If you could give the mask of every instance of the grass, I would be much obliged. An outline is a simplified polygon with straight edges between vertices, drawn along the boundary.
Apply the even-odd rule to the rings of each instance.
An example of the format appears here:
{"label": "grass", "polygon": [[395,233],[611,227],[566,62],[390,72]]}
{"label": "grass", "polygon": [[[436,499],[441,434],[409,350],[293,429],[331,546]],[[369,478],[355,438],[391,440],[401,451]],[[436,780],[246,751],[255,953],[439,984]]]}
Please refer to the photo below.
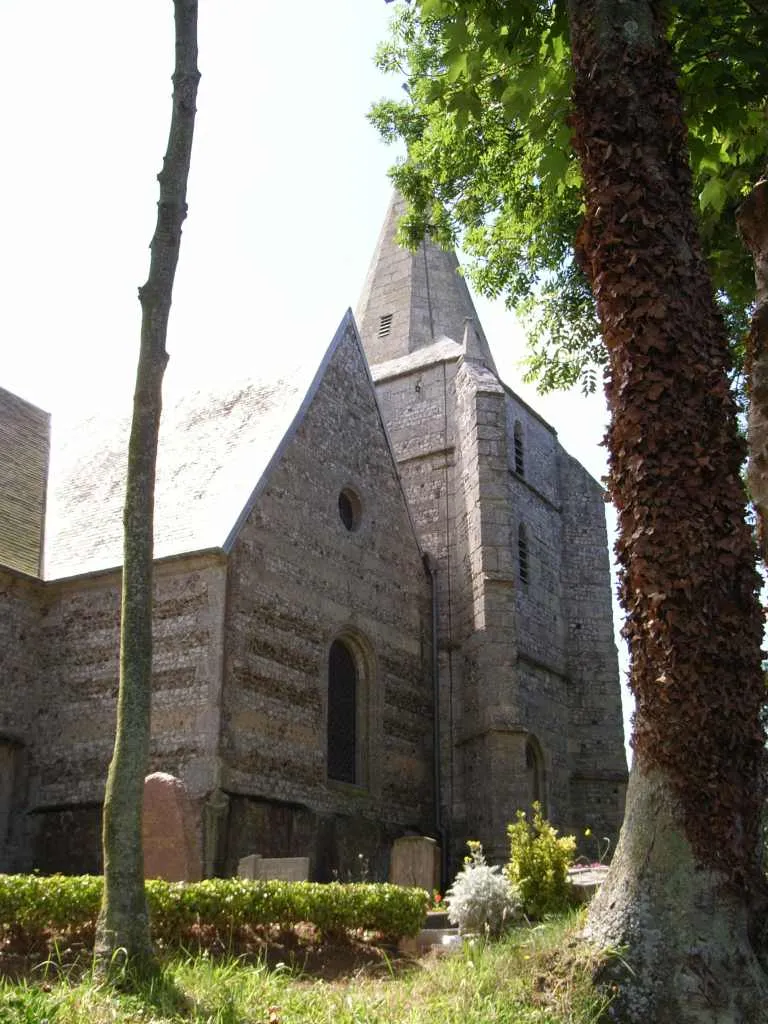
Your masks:
{"label": "grass", "polygon": [[574,917],[533,928],[518,928],[498,942],[465,947],[454,956],[424,958],[409,965],[384,961],[385,969],[373,976],[361,971],[333,981],[316,979],[283,965],[268,967],[265,961],[217,960],[207,956],[168,958],[157,977],[130,994],[100,983],[90,971],[76,978],[51,964],[40,966],[28,980],[0,982],[0,1024],[313,1024],[383,1024],[388,1021],[415,1024],[598,1024],[607,1004],[594,990],[590,981],[598,960],[574,935],[579,923]]}

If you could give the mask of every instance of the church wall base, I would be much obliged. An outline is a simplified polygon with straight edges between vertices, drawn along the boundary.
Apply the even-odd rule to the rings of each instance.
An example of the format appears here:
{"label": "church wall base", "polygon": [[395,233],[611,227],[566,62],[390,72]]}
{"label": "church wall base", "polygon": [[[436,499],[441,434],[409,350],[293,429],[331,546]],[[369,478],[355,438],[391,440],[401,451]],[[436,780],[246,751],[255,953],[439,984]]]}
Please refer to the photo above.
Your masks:
{"label": "church wall base", "polygon": [[384,881],[388,879],[391,846],[394,840],[403,834],[402,827],[353,815],[319,813],[305,806],[243,796],[233,795],[230,799],[230,811],[227,832],[227,848],[223,874],[236,875],[238,862],[243,857],[256,852],[264,857],[289,857],[310,856],[310,879],[327,883],[336,880],[344,882]]}

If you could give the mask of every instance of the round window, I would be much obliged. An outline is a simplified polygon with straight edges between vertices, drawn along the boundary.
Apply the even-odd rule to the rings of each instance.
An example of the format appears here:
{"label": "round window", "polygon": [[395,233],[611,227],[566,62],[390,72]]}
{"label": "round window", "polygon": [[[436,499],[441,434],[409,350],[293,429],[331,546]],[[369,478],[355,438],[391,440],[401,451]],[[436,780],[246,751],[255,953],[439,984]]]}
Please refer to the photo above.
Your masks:
{"label": "round window", "polygon": [[343,489],[339,495],[338,502],[339,514],[342,522],[347,530],[352,532],[358,529],[361,521],[362,511],[362,505],[359,497],[352,489]]}

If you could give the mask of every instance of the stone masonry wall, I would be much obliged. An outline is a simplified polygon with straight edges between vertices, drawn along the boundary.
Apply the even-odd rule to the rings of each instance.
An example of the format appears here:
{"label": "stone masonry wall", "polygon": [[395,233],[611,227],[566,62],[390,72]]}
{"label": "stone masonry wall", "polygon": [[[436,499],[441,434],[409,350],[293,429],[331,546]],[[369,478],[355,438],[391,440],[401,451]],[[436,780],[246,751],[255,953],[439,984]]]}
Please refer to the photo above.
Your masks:
{"label": "stone masonry wall", "polygon": [[[548,812],[560,827],[574,819],[569,746],[571,706],[563,573],[565,562],[561,488],[559,469],[560,450],[555,432],[477,360],[428,364],[387,379],[377,368],[378,391],[421,543],[435,557],[438,573],[442,801],[453,827],[452,858],[459,860],[467,837],[482,837],[491,854],[503,855],[504,827],[518,808],[530,805],[531,785],[526,765],[526,738],[534,736],[542,753],[541,795]],[[525,523],[528,548],[528,582],[520,580],[518,524]],[[523,473],[516,471],[514,436],[516,422],[523,447]]]}
{"label": "stone masonry wall", "polygon": [[454,621],[459,613],[456,597],[458,576],[461,570],[457,523],[456,388],[457,360],[451,361],[438,361],[395,376],[378,378],[377,393],[398,463],[398,467],[416,531],[423,549],[429,554],[436,573],[437,636],[440,722],[441,814],[443,821],[457,824],[462,837],[466,832],[463,778],[455,746],[455,728],[459,723],[463,663],[455,637]]}
{"label": "stone masonry wall", "polygon": [[570,724],[569,731],[569,763],[571,771],[572,828],[589,826],[596,837],[608,836],[614,844],[623,818],[627,771],[624,743],[618,659],[614,640],[603,488],[572,458],[561,450],[558,460],[563,502],[564,563],[563,568],[563,586],[566,597]]}
{"label": "stone masonry wall", "polygon": [[454,639],[461,645],[462,662],[460,700],[455,703],[457,724],[455,731],[458,767],[454,859],[461,855],[467,838],[479,838],[491,859],[504,857],[510,792],[516,776],[516,736],[520,729],[520,710],[516,671],[518,636],[515,619],[516,580],[509,544],[512,511],[508,498],[508,462],[504,390],[496,377],[481,363],[466,358],[459,366],[456,394],[457,476],[455,519],[455,542],[460,570],[455,577]]}
{"label": "stone masonry wall", "polygon": [[[396,830],[430,830],[435,822],[432,795],[432,702],[429,582],[376,406],[363,356],[351,331],[337,347],[298,428],[268,480],[234,546],[230,563],[222,786],[231,797],[229,858],[255,852],[310,854],[315,872],[332,870],[340,851],[327,837],[363,822]],[[327,779],[326,725],[329,648],[340,636],[355,655],[362,690],[357,725],[363,748],[356,785]],[[348,531],[339,514],[339,493],[350,489],[360,501],[359,527]],[[282,823],[270,838],[257,823],[270,820],[276,813]],[[285,838],[279,851],[273,841],[279,833]]]}
{"label": "stone masonry wall", "polygon": [[423,550],[429,553],[438,568],[438,588],[439,636],[446,639],[450,631],[452,562],[449,544],[452,534],[449,528],[454,512],[455,419],[454,415],[456,363],[442,363],[425,366],[413,372],[382,380],[377,386],[377,392],[409,505],[412,521]]}
{"label": "stone masonry wall", "polygon": [[[44,682],[35,725],[35,742],[32,754],[29,802],[37,833],[31,859],[48,870],[73,870],[65,835],[81,829],[86,843],[93,845],[98,837],[98,815],[114,740],[118,672],[120,581],[117,572],[91,578],[48,584],[47,611],[42,623],[40,679]],[[193,800],[200,801],[216,784],[226,569],[220,558],[200,556],[170,561],[156,566],[155,581],[151,771],[163,770],[183,778]],[[100,856],[97,848],[89,853],[79,850],[80,869],[97,870]]]}
{"label": "stone masonry wall", "polygon": [[27,770],[30,748],[34,740],[35,707],[38,699],[39,675],[39,638],[42,607],[42,583],[0,568],[0,871],[15,870],[23,857],[25,838],[23,810],[26,804]]}
{"label": "stone masonry wall", "polygon": [[[508,393],[506,406],[508,440],[510,501],[513,511],[510,545],[517,582],[518,683],[520,694],[521,724],[538,742],[543,759],[543,776],[540,795],[547,814],[559,828],[571,820],[569,763],[568,759],[569,689],[564,598],[563,566],[565,557],[562,516],[562,490],[558,472],[559,445],[554,430],[512,393]],[[526,579],[522,579],[518,527],[524,526],[527,550]],[[519,806],[524,809],[529,806],[531,797],[526,780]],[[522,447],[522,466],[518,465],[515,449],[516,427],[518,442]]]}

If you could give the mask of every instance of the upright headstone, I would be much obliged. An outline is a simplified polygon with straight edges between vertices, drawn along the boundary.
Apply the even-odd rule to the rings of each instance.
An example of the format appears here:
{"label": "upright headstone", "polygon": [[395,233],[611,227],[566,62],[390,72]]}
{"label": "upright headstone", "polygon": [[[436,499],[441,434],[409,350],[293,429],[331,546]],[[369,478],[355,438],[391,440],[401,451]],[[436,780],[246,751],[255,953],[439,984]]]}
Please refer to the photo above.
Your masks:
{"label": "upright headstone", "polygon": [[427,837],[417,836],[405,836],[394,841],[390,863],[389,881],[396,885],[421,887],[429,892],[440,887],[440,849],[435,840]]}
{"label": "upright headstone", "polygon": [[201,878],[201,869],[193,808],[183,782],[173,775],[157,772],[146,777],[144,787],[143,828],[144,866],[145,878],[160,878],[169,881],[195,881]]}

